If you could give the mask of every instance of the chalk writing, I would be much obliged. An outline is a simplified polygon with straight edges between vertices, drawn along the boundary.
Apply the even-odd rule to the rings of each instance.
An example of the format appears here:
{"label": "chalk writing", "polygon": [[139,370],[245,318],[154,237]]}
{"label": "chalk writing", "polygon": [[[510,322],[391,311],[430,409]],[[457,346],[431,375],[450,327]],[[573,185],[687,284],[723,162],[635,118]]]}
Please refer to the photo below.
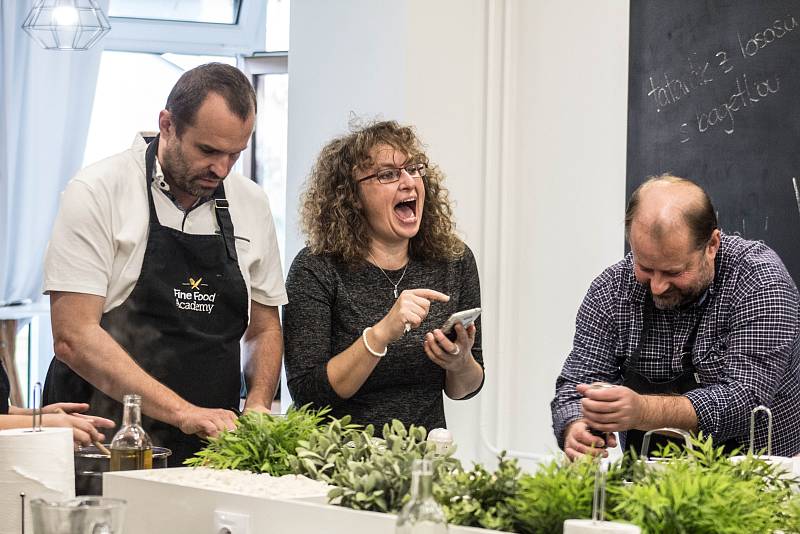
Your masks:
{"label": "chalk writing", "polygon": [[[720,83],[718,79],[729,79],[727,75],[735,76],[733,83],[735,87],[723,102],[707,106],[697,103],[693,112],[695,118],[679,123],[679,143],[687,143],[692,139],[692,135],[720,129],[729,135],[734,134],[736,127],[735,114],[779,92],[780,88],[780,76],[776,73],[761,76],[756,80],[751,80],[747,73],[736,69],[735,59],[739,54],[731,55],[725,48],[718,50],[709,61],[693,52],[687,57],[683,69],[676,69],[674,74],[666,71],[649,76],[646,83],[646,95],[658,113],[669,107],[677,106],[679,102],[699,93],[700,89],[710,85]],[[785,37],[798,28],[800,24],[795,16],[788,14],[782,19],[777,19],[769,26],[744,37],[738,30],[737,39],[741,57],[748,60],[758,54],[760,50]]]}
{"label": "chalk writing", "polygon": [[777,40],[782,38],[788,33],[794,30],[798,27],[798,23],[794,16],[787,15],[788,18],[781,20],[775,20],[772,26],[755,33],[745,41],[739,32],[737,32],[737,37],[741,53],[744,59],[755,56],[759,51]]}
{"label": "chalk writing", "polygon": [[[706,112],[695,112],[697,131],[701,133],[706,132],[709,128],[719,125],[727,135],[733,134],[735,130],[735,113],[749,107],[770,95],[778,92],[780,88],[780,80],[778,76],[755,82],[748,80],[746,73],[736,78],[736,91],[730,96],[728,100]],[[681,133],[685,139],[688,134],[683,124],[681,128]]]}
{"label": "chalk writing", "polygon": [[676,103],[680,100],[690,95],[697,87],[701,87],[713,81],[709,69],[710,64],[707,60],[703,65],[697,66],[688,58],[688,74],[682,79],[675,77],[671,77],[667,72],[663,73],[663,84],[659,78],[649,77],[649,89],[647,96],[653,98],[656,106],[656,111],[660,112],[663,108]]}

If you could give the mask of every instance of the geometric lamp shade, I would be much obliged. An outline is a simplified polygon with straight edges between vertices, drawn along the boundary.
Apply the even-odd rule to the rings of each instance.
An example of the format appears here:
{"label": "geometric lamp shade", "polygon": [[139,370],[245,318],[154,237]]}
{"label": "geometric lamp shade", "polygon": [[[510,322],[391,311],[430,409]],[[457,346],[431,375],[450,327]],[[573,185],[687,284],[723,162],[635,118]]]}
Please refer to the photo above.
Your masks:
{"label": "geometric lamp shade", "polygon": [[37,0],[23,23],[22,28],[45,49],[58,50],[87,50],[109,31],[111,27],[109,21],[95,0]]}

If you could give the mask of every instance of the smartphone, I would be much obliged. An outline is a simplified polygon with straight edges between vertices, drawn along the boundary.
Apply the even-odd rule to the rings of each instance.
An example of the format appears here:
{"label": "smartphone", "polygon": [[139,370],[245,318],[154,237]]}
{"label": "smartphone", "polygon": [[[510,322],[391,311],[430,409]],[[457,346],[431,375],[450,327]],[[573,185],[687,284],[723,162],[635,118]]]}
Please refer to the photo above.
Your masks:
{"label": "smartphone", "polygon": [[451,334],[455,334],[453,328],[459,321],[465,329],[476,320],[481,313],[481,308],[474,308],[453,313],[441,327],[441,331],[446,335]]}

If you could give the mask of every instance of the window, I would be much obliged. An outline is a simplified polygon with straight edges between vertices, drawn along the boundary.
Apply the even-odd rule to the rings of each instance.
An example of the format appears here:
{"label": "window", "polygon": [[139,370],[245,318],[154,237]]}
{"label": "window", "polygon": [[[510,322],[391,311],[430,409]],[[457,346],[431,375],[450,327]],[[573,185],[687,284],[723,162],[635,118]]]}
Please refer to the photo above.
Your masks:
{"label": "window", "polygon": [[160,0],[111,0],[109,7],[109,16],[113,17],[207,23],[228,24],[235,24],[238,20],[240,4],[239,0],[174,0],[167,2]]}
{"label": "window", "polygon": [[28,406],[34,384],[30,384],[32,357],[31,353],[32,333],[34,327],[32,322],[39,319],[34,317],[18,330],[15,342],[15,360],[17,376],[19,381],[22,397],[21,406]]}
{"label": "window", "polygon": [[253,177],[265,190],[269,197],[283,263],[285,259],[286,197],[286,186],[288,119],[288,73],[264,73],[255,75],[255,85],[258,101],[258,111],[254,148],[255,171]]}
{"label": "window", "polygon": [[183,72],[198,65],[212,61],[235,64],[235,58],[222,56],[205,56],[170,54],[158,54],[104,51],[102,55],[88,137],[84,157],[84,166],[129,148],[137,131],[158,131],[158,112],[164,108],[169,91]]}
{"label": "window", "polygon": [[110,9],[111,30],[102,43],[106,50],[114,50],[136,52],[226,55],[231,56],[239,55],[248,56],[263,49],[265,40],[267,4],[277,0],[171,0],[167,2],[160,0],[111,0]]}
{"label": "window", "polygon": [[[289,41],[289,0],[110,0],[111,33],[105,38],[83,164],[89,164],[129,148],[137,132],[158,130],[158,111],[164,107],[169,92],[182,73],[202,63],[218,61],[238,66],[252,81],[257,93],[259,111],[253,139],[234,169],[262,184],[269,197],[282,257],[285,239],[285,219],[288,71],[287,52]],[[43,349],[41,363],[38,358],[38,347],[52,346],[52,340],[38,342],[36,320],[31,325],[31,381],[44,378],[52,352]],[[24,334],[18,342],[19,351],[27,351]],[[252,56],[265,48],[270,52]]]}

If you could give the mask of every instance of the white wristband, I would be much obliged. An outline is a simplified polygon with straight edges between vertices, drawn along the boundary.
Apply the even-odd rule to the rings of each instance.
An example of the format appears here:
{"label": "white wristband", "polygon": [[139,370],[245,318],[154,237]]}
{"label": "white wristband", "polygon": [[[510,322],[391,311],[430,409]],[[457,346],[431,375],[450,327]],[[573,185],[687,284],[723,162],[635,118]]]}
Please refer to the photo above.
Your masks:
{"label": "white wristband", "polygon": [[388,349],[388,345],[382,352],[377,352],[372,349],[369,345],[367,339],[367,332],[373,327],[366,327],[362,333],[362,340],[368,352],[374,356],[380,358],[384,357],[387,353]]}

